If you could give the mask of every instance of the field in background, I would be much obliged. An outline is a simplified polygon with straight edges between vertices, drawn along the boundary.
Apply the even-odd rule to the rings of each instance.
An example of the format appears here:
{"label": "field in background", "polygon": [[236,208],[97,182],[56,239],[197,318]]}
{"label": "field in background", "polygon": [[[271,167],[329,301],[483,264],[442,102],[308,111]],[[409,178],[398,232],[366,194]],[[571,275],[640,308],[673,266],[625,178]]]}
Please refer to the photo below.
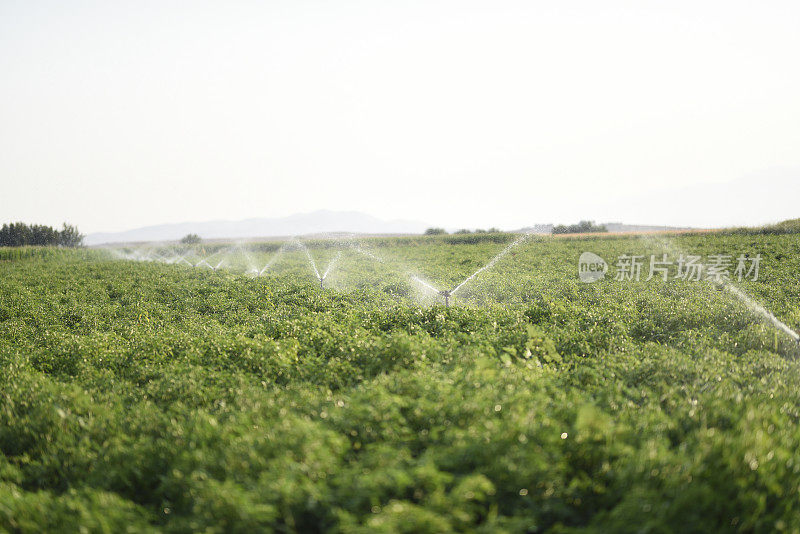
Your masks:
{"label": "field in background", "polygon": [[[184,257],[188,262],[124,261],[104,250],[0,250],[0,518],[0,530],[74,529],[81,525],[97,531],[239,531],[489,532],[679,530],[691,523],[697,531],[798,529],[800,373],[797,344],[714,283],[674,280],[615,281],[613,264],[620,255],[761,254],[760,278],[736,284],[795,330],[800,329],[800,245],[795,235],[723,233],[673,236],[598,236],[564,239],[532,237],[463,287],[448,307],[414,277],[440,289],[453,288],[516,238],[501,234],[308,242],[319,270],[338,257],[321,290],[303,248],[288,247],[260,277],[247,272],[267,265],[285,243],[137,249],[141,257]],[[595,252],[613,266],[607,278],[589,285],[578,280],[578,257],[585,251]],[[216,252],[229,259],[217,271],[192,265]]]}

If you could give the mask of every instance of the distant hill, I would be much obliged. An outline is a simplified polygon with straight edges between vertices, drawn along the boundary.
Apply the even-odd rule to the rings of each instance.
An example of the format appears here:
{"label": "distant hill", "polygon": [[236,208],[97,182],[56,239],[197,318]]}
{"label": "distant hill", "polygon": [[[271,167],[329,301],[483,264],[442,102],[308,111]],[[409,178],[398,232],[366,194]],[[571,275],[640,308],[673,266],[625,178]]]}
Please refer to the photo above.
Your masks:
{"label": "distant hill", "polygon": [[170,241],[177,240],[190,233],[198,234],[204,239],[277,237],[327,233],[394,234],[422,233],[429,225],[418,221],[400,220],[384,220],[359,212],[344,212],[322,210],[278,218],[256,218],[237,221],[224,221],[192,222],[158,225],[111,233],[94,233],[86,236],[85,243],[91,245],[110,243],[160,241]]}

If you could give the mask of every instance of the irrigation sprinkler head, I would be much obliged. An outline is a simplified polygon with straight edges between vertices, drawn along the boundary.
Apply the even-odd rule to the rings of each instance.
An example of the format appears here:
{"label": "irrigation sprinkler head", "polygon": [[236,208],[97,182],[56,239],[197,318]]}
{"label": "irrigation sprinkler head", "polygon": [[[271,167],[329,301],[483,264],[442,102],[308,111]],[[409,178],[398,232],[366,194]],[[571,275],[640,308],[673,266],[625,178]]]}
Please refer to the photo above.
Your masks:
{"label": "irrigation sprinkler head", "polygon": [[439,295],[443,296],[445,300],[445,303],[446,307],[449,307],[449,299],[451,296],[452,292],[449,290],[443,290],[439,292]]}
{"label": "irrigation sprinkler head", "polygon": [[324,289],[324,281],[326,277],[324,276],[318,278],[321,290],[322,289]]}

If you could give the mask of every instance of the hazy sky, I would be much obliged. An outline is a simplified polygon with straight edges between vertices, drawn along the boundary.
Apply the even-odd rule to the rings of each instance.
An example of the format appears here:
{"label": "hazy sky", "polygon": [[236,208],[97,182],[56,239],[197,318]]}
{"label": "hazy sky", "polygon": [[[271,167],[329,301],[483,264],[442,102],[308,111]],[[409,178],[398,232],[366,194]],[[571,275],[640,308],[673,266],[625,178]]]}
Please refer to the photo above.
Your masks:
{"label": "hazy sky", "polygon": [[409,1],[114,2],[0,1],[0,219],[55,224],[67,220],[90,232],[170,222],[276,216],[318,209],[359,210],[384,218],[416,219],[438,225],[515,227],[540,222],[573,222],[580,218],[643,223],[710,225],[765,222],[800,214],[800,1],[684,1],[655,2]]}

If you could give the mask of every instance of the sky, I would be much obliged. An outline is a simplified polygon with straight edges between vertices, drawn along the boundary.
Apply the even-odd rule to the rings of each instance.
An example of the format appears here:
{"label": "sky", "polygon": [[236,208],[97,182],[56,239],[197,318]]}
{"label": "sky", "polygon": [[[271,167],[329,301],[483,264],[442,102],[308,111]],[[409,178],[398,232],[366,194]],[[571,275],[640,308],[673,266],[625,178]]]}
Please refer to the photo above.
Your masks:
{"label": "sky", "polygon": [[439,226],[516,228],[537,223],[570,223],[582,220],[687,226],[759,224],[800,216],[800,175],[800,1],[472,1],[466,0],[205,2],[201,1],[59,2],[1,0],[0,5],[0,222],[75,223],[83,232],[114,231],[161,223],[283,216],[320,209],[360,211],[386,219],[413,219]]}

